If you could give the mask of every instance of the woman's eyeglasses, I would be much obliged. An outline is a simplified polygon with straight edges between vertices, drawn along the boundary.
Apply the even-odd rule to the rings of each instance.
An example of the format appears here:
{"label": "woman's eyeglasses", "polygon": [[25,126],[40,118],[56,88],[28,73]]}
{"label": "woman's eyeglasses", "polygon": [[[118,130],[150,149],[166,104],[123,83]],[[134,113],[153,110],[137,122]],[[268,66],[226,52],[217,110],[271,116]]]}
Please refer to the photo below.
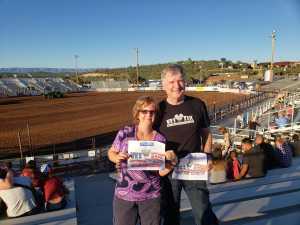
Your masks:
{"label": "woman's eyeglasses", "polygon": [[154,115],[156,111],[154,110],[140,110],[138,111],[145,115],[147,114]]}

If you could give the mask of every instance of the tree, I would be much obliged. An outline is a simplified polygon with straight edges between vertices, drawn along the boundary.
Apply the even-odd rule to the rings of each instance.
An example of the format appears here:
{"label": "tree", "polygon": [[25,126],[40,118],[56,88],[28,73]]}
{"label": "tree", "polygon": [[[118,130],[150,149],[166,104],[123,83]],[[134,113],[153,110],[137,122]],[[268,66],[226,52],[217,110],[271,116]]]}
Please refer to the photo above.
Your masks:
{"label": "tree", "polygon": [[225,64],[227,60],[225,59],[227,58],[222,57],[220,60],[221,62]]}

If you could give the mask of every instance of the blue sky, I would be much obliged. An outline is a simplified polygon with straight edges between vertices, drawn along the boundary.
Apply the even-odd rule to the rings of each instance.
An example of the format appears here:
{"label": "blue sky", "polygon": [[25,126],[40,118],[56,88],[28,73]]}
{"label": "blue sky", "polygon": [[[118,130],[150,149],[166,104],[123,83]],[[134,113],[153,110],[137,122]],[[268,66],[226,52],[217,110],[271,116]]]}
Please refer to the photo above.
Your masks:
{"label": "blue sky", "polygon": [[140,48],[140,64],[148,64],[172,62],[189,58],[200,60],[219,59],[223,57],[234,61],[239,60],[251,62],[255,59],[259,61],[269,61],[271,52],[271,41],[270,36],[273,29],[277,30],[276,53],[275,60],[300,60],[300,0],[254,0],[248,1],[234,0],[93,0],[0,0],[0,67],[62,67],[69,68],[74,67],[74,54],[79,55],[78,64],[81,68],[110,67],[121,67],[135,64],[135,54],[133,48]]}

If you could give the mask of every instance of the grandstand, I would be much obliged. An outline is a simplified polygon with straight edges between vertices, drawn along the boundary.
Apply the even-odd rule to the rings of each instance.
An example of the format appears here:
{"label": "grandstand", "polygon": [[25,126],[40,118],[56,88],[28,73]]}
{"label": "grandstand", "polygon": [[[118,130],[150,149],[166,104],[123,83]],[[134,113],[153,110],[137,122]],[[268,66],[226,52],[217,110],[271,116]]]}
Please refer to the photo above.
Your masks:
{"label": "grandstand", "polygon": [[82,87],[70,80],[64,80],[61,78],[2,78],[0,81],[0,96],[24,96],[41,95],[47,92],[53,91],[57,91],[65,93],[70,92],[76,92],[81,91]]}
{"label": "grandstand", "polygon": [[130,83],[126,80],[122,81],[118,81],[111,79],[107,79],[109,80],[101,81],[92,81],[91,84],[91,88],[92,90],[111,91],[128,91],[129,86],[130,88]]}
{"label": "grandstand", "polygon": [[[215,143],[223,143],[223,135],[220,134],[218,130],[221,126],[227,127],[234,143],[234,146],[240,145],[241,139],[249,136],[250,129],[248,129],[248,123],[250,118],[256,118],[256,119],[260,125],[257,130],[252,132],[259,133],[272,140],[276,135],[283,135],[287,137],[291,137],[295,133],[300,133],[300,93],[297,92],[284,97],[284,103],[279,105],[278,104],[278,96],[283,96],[280,94],[274,98],[268,99],[256,105],[250,107],[246,109],[240,114],[235,117],[232,117],[224,120],[220,120],[217,124],[211,127]],[[290,106],[292,113],[289,118],[289,122],[283,127],[278,127],[274,122],[274,116],[280,112],[286,113]],[[275,109],[279,107],[279,109]]]}

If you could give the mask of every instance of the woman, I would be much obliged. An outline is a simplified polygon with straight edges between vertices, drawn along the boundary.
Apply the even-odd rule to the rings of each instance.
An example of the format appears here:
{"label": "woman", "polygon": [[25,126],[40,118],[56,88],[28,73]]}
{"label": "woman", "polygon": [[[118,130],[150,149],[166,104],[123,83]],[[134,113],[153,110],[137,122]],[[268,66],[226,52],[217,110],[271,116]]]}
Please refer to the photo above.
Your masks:
{"label": "woman", "polygon": [[37,169],[36,165],[36,161],[32,160],[31,160],[27,163],[26,163],[25,167],[22,171],[21,176],[29,177],[30,178],[32,182],[32,186],[37,189],[40,189],[41,187],[41,179],[40,181],[41,174],[39,170]]}
{"label": "woman", "polygon": [[141,225],[159,225],[160,219],[160,177],[165,175],[172,170],[172,166],[177,161],[173,151],[166,151],[166,160],[172,160],[172,165],[166,166],[166,169],[159,171],[147,171],[127,170],[126,168],[128,156],[128,141],[133,140],[154,141],[165,142],[165,138],[152,128],[157,109],[154,101],[151,97],[145,96],[139,98],[136,102],[132,110],[134,125],[130,126],[127,126],[119,131],[111,147],[108,152],[109,159],[114,163],[119,170],[119,176],[116,183],[114,199],[113,203],[114,225],[135,225],[139,217]]}
{"label": "woman", "polygon": [[212,185],[213,184],[223,183],[227,181],[226,170],[226,162],[222,157],[222,150],[218,148],[216,148],[212,153],[212,159],[213,165],[212,163],[212,168],[209,172],[209,181]]}
{"label": "woman", "polygon": [[241,165],[239,161],[237,152],[235,150],[231,150],[233,151],[230,151],[229,158],[227,162],[227,175],[228,179],[233,180],[238,180],[240,175]]}
{"label": "woman", "polygon": [[224,137],[224,143],[222,147],[222,154],[223,158],[226,158],[228,154],[231,147],[231,139],[230,135],[228,131],[225,127],[220,127],[219,129],[219,133],[220,131]]}

